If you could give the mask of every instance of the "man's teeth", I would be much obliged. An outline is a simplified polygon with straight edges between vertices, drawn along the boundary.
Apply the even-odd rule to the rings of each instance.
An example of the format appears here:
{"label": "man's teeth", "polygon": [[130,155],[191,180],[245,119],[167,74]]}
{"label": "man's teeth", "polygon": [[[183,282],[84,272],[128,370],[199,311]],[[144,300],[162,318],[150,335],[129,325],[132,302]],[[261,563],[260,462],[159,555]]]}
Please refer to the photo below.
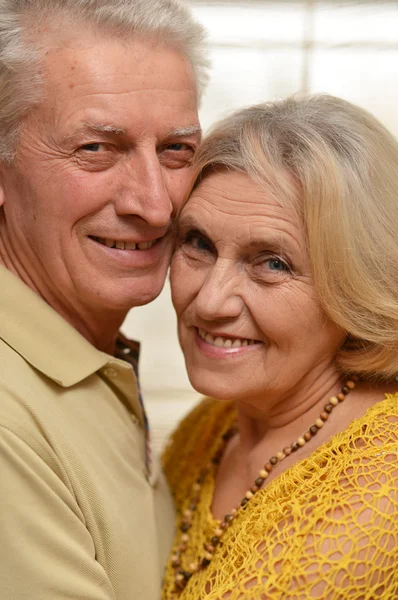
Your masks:
{"label": "man's teeth", "polygon": [[254,340],[246,339],[230,339],[218,336],[214,336],[201,329],[198,329],[200,337],[208,343],[215,346],[219,347],[230,348],[235,348],[244,347],[249,345],[253,345],[256,343]]}
{"label": "man's teeth", "polygon": [[154,245],[155,241],[144,242],[138,243],[107,239],[99,238],[93,238],[98,242],[110,248],[114,248],[124,250],[146,250],[150,248]]}

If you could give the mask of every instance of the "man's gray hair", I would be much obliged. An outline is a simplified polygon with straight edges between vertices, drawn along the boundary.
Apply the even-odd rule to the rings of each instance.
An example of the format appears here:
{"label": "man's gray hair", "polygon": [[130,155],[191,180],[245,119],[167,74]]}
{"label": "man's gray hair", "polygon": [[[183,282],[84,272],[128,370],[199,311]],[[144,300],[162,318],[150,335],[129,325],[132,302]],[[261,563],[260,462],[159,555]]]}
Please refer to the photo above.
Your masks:
{"label": "man's gray hair", "polygon": [[40,101],[42,85],[41,65],[50,42],[51,31],[62,38],[62,32],[73,31],[85,25],[91,26],[127,41],[138,34],[149,38],[178,50],[191,64],[196,77],[199,99],[208,80],[208,61],[206,55],[204,28],[194,20],[189,9],[177,0],[0,0],[0,160],[11,160],[14,156],[19,128],[27,111]]}

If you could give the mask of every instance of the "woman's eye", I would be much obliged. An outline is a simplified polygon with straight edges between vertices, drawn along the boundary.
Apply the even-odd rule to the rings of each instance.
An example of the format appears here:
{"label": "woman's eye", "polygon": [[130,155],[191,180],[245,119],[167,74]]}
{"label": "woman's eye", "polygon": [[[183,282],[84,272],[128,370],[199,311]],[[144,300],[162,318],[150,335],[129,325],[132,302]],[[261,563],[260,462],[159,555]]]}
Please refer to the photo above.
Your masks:
{"label": "woman's eye", "polygon": [[270,283],[279,282],[284,279],[284,277],[291,273],[291,267],[283,260],[274,256],[263,257],[263,256],[253,265],[254,269],[254,272],[259,279]]}
{"label": "woman's eye", "polygon": [[187,243],[193,247],[194,248],[201,251],[206,251],[210,249],[210,245],[209,244],[205,239],[200,236],[191,235],[188,239],[187,238],[185,243]]}
{"label": "woman's eye", "polygon": [[181,237],[181,241],[180,244],[188,250],[204,253],[205,252],[213,252],[213,246],[211,242],[204,236],[199,232],[193,231],[189,231],[186,235]]}
{"label": "woman's eye", "polygon": [[276,258],[272,258],[265,261],[268,265],[271,271],[288,271],[289,267],[281,260]]}

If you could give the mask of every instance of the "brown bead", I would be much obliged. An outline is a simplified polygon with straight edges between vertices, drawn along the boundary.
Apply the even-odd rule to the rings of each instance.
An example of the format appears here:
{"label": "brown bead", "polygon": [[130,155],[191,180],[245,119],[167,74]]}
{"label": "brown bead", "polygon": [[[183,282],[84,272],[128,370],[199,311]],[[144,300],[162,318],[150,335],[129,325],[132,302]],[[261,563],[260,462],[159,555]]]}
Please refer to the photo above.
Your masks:
{"label": "brown bead", "polygon": [[272,471],[273,467],[271,463],[269,462],[264,465],[264,468],[268,473]]}
{"label": "brown bead", "polygon": [[188,532],[191,527],[191,525],[190,524],[185,522],[186,523],[182,523],[181,527],[180,525],[180,530],[183,532]]}
{"label": "brown bead", "polygon": [[220,528],[224,530],[225,529],[228,527],[228,523],[227,522],[223,520],[220,525]]}
{"label": "brown bead", "polygon": [[174,554],[171,558],[171,565],[175,568],[180,566],[181,562],[179,556],[175,555]]}
{"label": "brown bead", "polygon": [[247,497],[243,498],[241,502],[241,506],[243,507],[250,501],[246,498]]}
{"label": "brown bead", "polygon": [[290,455],[292,451],[291,447],[287,447],[289,446],[283,448],[283,454],[284,452],[285,456],[289,456]]}
{"label": "brown bead", "polygon": [[278,458],[275,456],[273,456],[271,457],[269,463],[270,461],[271,465],[275,466],[278,462]]}
{"label": "brown bead", "polygon": [[308,442],[311,438],[312,436],[310,432],[308,431],[306,432],[305,432],[303,436],[306,442]]}
{"label": "brown bead", "polygon": [[295,442],[293,442],[291,446],[291,450],[292,452],[296,452],[300,447],[300,446],[297,441]]}
{"label": "brown bead", "polygon": [[231,514],[226,514],[224,518],[225,521],[229,523],[230,521],[231,523],[234,518],[235,517]]}
{"label": "brown bead", "polygon": [[347,381],[346,382],[346,386],[351,390],[355,388],[355,384],[353,380],[349,380]]}
{"label": "brown bead", "polygon": [[219,537],[215,536],[213,536],[210,541],[213,546],[215,546],[220,542]]}
{"label": "brown bead", "polygon": [[222,439],[226,442],[230,440],[235,434],[236,432],[235,428],[231,428],[228,430],[222,435]]}
{"label": "brown bead", "polygon": [[204,558],[209,561],[211,561],[213,557],[211,553],[205,553]]}
{"label": "brown bead", "polygon": [[186,583],[182,576],[181,575],[181,580],[177,580],[177,578],[176,577],[175,584],[177,589],[179,590],[183,590],[185,588],[186,584]]}
{"label": "brown bead", "polygon": [[317,431],[318,433],[318,428],[315,424],[310,427],[310,431],[312,435],[316,435]]}
{"label": "brown bead", "polygon": [[345,394],[341,392],[337,394],[337,397],[340,402],[343,402],[345,398]]}
{"label": "brown bead", "polygon": [[342,388],[342,393],[347,394],[350,392],[350,388],[346,385],[345,384]]}
{"label": "brown bead", "polygon": [[333,410],[333,408],[334,408],[332,404],[329,403],[324,406],[324,408],[325,412],[330,414]]}
{"label": "brown bead", "polygon": [[322,420],[322,421],[326,422],[328,419],[328,414],[324,411],[322,411],[320,415],[320,417]]}
{"label": "brown bead", "polygon": [[207,559],[208,558],[203,558],[201,562],[201,567],[204,568],[205,568],[210,564],[211,560]]}
{"label": "brown bead", "polygon": [[253,485],[252,487],[251,485],[250,491],[254,494],[259,491],[259,487],[257,485]]}
{"label": "brown bead", "polygon": [[360,378],[359,377],[358,375],[351,375],[351,380],[354,382],[358,382]]}
{"label": "brown bead", "polygon": [[264,479],[261,477],[257,477],[255,481],[255,485],[259,487],[257,488],[260,488],[264,482]]}
{"label": "brown bead", "polygon": [[215,547],[210,544],[205,544],[204,549],[205,547],[205,549],[208,553],[213,554],[215,550]]}

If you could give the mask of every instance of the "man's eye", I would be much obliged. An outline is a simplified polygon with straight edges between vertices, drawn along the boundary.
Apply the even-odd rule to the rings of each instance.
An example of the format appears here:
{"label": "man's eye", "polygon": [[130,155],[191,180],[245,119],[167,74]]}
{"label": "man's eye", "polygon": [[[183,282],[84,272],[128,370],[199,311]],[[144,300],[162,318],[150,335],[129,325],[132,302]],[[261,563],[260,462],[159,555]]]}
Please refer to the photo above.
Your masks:
{"label": "man's eye", "polygon": [[193,150],[192,147],[187,144],[183,143],[176,143],[172,144],[169,144],[166,149],[178,152],[183,151],[191,151]]}
{"label": "man's eye", "polygon": [[89,143],[91,144],[86,144],[81,147],[80,150],[91,152],[98,152],[103,146],[103,144],[99,143]]}

